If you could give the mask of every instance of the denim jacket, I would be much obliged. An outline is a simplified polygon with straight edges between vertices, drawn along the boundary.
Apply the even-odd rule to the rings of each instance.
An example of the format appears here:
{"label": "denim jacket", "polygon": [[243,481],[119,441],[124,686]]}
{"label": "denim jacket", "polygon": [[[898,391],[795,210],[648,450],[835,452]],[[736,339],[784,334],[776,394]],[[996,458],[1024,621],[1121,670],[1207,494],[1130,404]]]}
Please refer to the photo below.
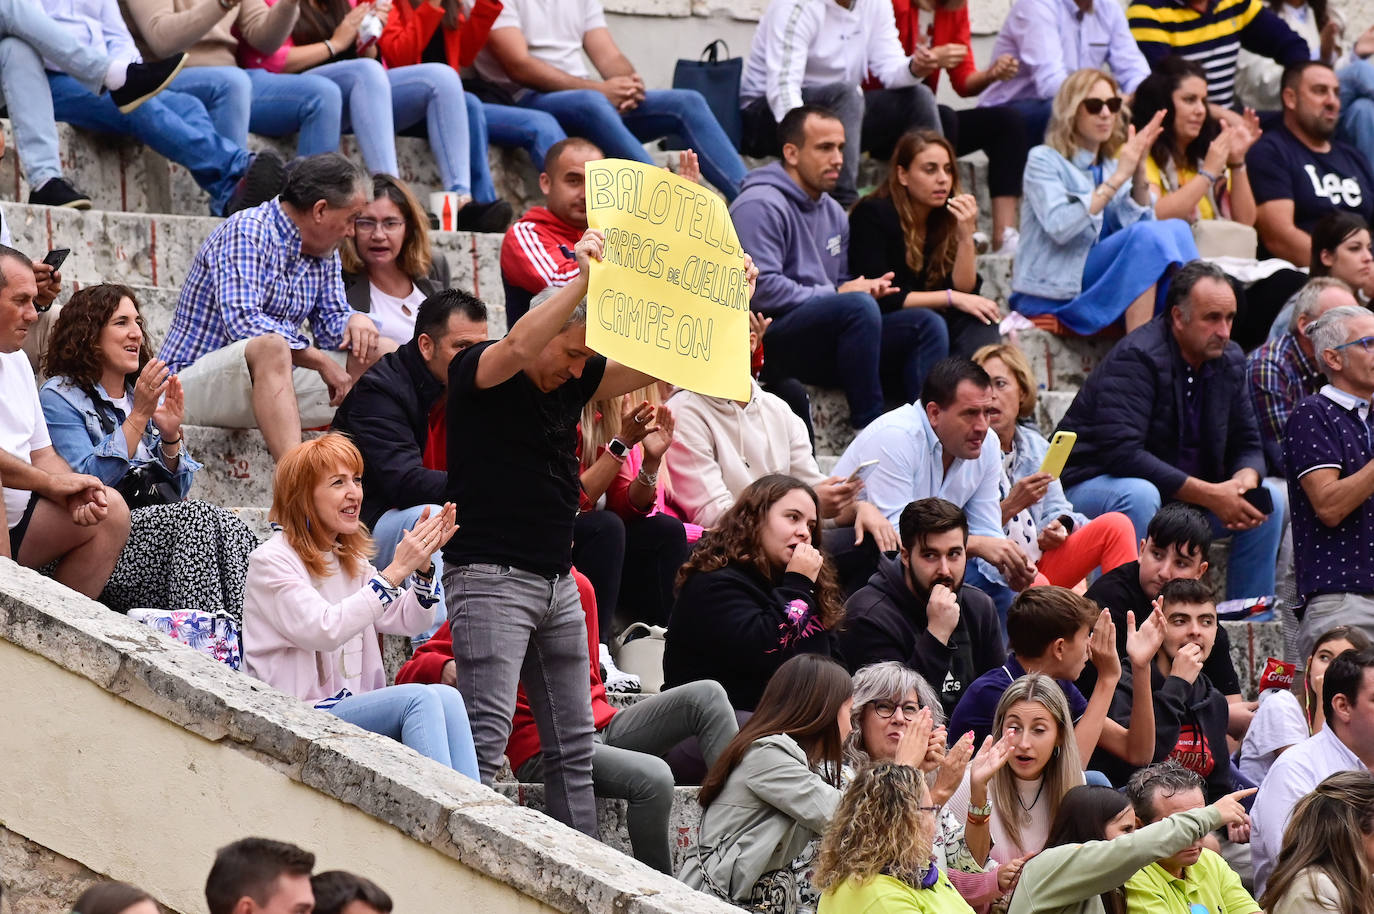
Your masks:
{"label": "denim jacket", "polygon": [[1131,180],[1125,181],[1111,202],[1095,216],[1088,213],[1095,187],[1115,174],[1118,160],[1108,159],[1101,164],[1101,180],[1092,173],[1093,154],[1080,148],[1071,161],[1045,144],[1031,149],[1024,174],[1020,240],[1014,264],[1012,285],[1013,291],[1055,300],[1071,300],[1080,294],[1085,263],[1092,247],[1108,234],[1154,216],[1152,205],[1140,206],[1131,197]]}
{"label": "denim jacket", "polygon": [[150,420],[134,456],[129,456],[126,437],[118,426],[126,416],[122,402],[113,402],[99,385],[94,388],[116,418],[117,427],[108,435],[103,429],[98,412],[89,396],[78,386],[64,378],[56,377],[48,380],[40,390],[40,400],[54,450],[77,472],[95,476],[109,486],[116,486],[132,468],[155,463],[170,475],[183,499],[187,496],[194,474],[202,466],[190,457],[183,440],[178,467],[173,473],[158,455],[159,433]]}

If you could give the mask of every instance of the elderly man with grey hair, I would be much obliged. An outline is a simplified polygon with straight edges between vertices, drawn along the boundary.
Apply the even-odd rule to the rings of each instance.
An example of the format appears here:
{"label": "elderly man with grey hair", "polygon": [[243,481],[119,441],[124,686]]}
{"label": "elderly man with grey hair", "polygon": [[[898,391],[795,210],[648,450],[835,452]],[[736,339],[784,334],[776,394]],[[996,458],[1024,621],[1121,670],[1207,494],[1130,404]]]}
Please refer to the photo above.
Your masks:
{"label": "elderly man with grey hair", "polygon": [[[366,315],[353,311],[346,301],[337,248],[354,230],[354,220],[370,199],[372,180],[363,170],[335,152],[301,159],[292,165],[280,196],[233,215],[217,228],[199,249],[181,291],[174,318],[158,358],[179,374],[186,392],[186,423],[231,428],[260,428],[274,461],[301,442],[301,429],[326,425],[352,384],[384,353],[393,349]],[[314,343],[301,331],[307,319]]]}
{"label": "elderly man with grey hair", "polygon": [[1308,325],[1333,308],[1358,304],[1349,286],[1337,278],[1325,276],[1310,279],[1294,297],[1294,305],[1287,332],[1268,341],[1248,356],[1246,368],[1249,390],[1262,435],[1268,477],[1283,477],[1283,446],[1285,426],[1293,409],[1301,400],[1318,392],[1327,381],[1307,333]]}
{"label": "elderly man with grey hair", "polygon": [[1319,392],[1299,402],[1286,427],[1284,456],[1290,494],[1298,589],[1306,607],[1300,629],[1299,656],[1306,656],[1318,634],[1336,624],[1357,625],[1374,638],[1374,524],[1374,433],[1369,412],[1374,391],[1374,313],[1360,306],[1345,306],[1330,310],[1306,329],[1328,382]]}

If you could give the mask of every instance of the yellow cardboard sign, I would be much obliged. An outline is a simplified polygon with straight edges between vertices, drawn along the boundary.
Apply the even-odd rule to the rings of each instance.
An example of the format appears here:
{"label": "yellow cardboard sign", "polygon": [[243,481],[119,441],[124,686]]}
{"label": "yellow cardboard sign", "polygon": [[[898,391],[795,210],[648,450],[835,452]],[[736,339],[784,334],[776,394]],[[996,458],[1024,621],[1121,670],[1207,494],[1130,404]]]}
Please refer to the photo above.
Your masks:
{"label": "yellow cardboard sign", "polygon": [[747,401],[751,392],[748,343],[749,292],[744,269],[744,253],[722,198],[661,168],[627,160],[607,159],[586,164],[586,202],[589,226],[604,232],[605,250],[602,262],[592,264],[588,297],[587,346],[617,362],[704,395]]}

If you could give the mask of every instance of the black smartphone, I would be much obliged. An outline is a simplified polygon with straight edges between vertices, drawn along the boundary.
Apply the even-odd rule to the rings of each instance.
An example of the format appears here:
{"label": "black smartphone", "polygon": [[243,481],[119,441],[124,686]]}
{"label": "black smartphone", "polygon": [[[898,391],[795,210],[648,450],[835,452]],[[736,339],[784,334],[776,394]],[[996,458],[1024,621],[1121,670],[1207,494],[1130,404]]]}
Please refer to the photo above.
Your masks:
{"label": "black smartphone", "polygon": [[1258,486],[1243,493],[1242,497],[1263,514],[1268,515],[1273,514],[1274,508],[1272,496],[1268,490],[1262,486]]}
{"label": "black smartphone", "polygon": [[66,248],[61,248],[48,251],[42,262],[50,266],[54,271],[58,271],[70,253],[70,249]]}

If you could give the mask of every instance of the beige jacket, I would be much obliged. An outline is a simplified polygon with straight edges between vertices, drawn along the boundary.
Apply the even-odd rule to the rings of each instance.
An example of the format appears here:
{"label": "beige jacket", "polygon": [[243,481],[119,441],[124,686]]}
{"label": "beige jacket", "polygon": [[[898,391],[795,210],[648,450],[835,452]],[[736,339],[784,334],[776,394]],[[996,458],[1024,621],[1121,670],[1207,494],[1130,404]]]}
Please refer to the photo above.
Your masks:
{"label": "beige jacket", "polygon": [[676,421],[674,440],[665,458],[671,476],[673,501],[690,522],[711,528],[748,485],[763,476],[776,473],[787,474],[813,485],[825,479],[813,457],[805,425],[780,398],[764,391],[753,381],[751,401],[743,406],[732,400],[704,396],[690,391],[679,391],[668,401]]}
{"label": "beige jacket", "polygon": [[1326,873],[1314,867],[1309,867],[1301,872],[1271,910],[1270,914],[1333,914],[1342,910],[1340,894],[1335,884]]}
{"label": "beige jacket", "polygon": [[188,67],[223,66],[236,67],[239,37],[264,55],[274,53],[290,35],[299,14],[298,0],[279,0],[271,7],[262,0],[243,0],[226,11],[217,0],[120,0],[122,12],[141,51],[147,59],[159,59],[184,51],[189,51]]}

